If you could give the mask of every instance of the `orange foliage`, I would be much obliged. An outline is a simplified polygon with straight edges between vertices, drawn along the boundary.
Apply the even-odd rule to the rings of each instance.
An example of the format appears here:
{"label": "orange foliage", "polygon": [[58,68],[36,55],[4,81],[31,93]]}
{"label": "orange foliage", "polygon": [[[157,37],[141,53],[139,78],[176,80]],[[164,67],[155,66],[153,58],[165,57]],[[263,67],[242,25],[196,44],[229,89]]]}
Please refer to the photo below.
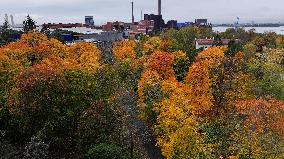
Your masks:
{"label": "orange foliage", "polygon": [[95,53],[93,54],[98,55],[100,51],[99,50],[95,45],[95,44],[80,42],[79,43],[75,43],[75,44],[70,46],[69,51],[69,57],[71,57],[75,59],[79,60],[79,59],[83,53],[90,52]]}
{"label": "orange foliage", "polygon": [[128,40],[130,41],[125,41],[117,42],[114,47],[113,51],[116,58],[116,59],[120,60],[129,59],[127,58],[134,59],[136,58],[135,50],[134,49],[136,45],[136,42],[132,40]]}
{"label": "orange foliage", "polygon": [[11,59],[2,52],[0,52],[0,110],[7,98],[10,90],[13,87],[14,83],[13,79],[15,75],[19,72],[24,69],[20,61]]}
{"label": "orange foliage", "polygon": [[[203,136],[197,131],[198,119],[198,115],[204,114],[213,107],[213,96],[211,91],[211,87],[214,80],[210,75],[210,69],[221,64],[221,62],[224,56],[224,48],[220,47],[214,47],[200,53],[197,58],[197,61],[190,67],[189,72],[185,80],[186,84],[176,82],[175,78],[169,78],[162,83],[162,88],[165,98],[160,103],[156,103],[154,108],[158,114],[157,125],[156,123],[155,129],[157,136],[157,143],[161,148],[164,156],[171,158],[175,155],[175,151],[179,150],[183,152],[179,154],[181,158],[195,158],[198,152],[210,151],[210,144],[203,144]],[[160,61],[155,63],[164,66],[163,61],[168,61],[163,58],[156,58]],[[184,54],[178,52],[176,56],[179,58],[183,58]],[[171,61],[167,63],[172,65],[173,55],[171,55]],[[163,57],[160,52],[157,57]],[[188,151],[189,148],[195,152]],[[189,138],[193,140],[186,140]],[[167,70],[171,70],[168,67]],[[166,73],[166,70],[162,71]],[[153,56],[155,56],[154,52]]]}
{"label": "orange foliage", "polygon": [[86,43],[76,43],[69,48],[68,57],[73,59],[80,63],[81,66],[86,69],[90,71],[94,71],[98,69],[100,66],[100,62],[101,58],[100,55],[100,51],[94,44]]}
{"label": "orange foliage", "polygon": [[20,40],[16,42],[11,43],[1,48],[0,50],[12,59],[19,60],[23,61],[21,62],[26,62],[28,56],[31,55],[35,56],[36,59],[40,61],[52,55],[58,55],[62,57],[66,57],[66,52],[68,52],[68,47],[63,44],[57,40],[53,39],[49,40],[46,36],[38,32],[31,32],[27,34],[23,34]]}
{"label": "orange foliage", "polygon": [[[8,103],[8,107],[10,112],[13,114],[18,114],[16,115],[22,114],[25,109],[30,109],[33,111],[39,111],[43,107],[39,100],[34,100],[39,97],[37,96],[40,94],[34,94],[36,93],[32,90],[37,90],[41,91],[45,90],[43,93],[46,98],[50,98],[48,94],[52,92],[50,91],[51,90],[47,91],[49,89],[39,89],[42,87],[51,87],[49,86],[55,83],[58,87],[58,89],[64,88],[65,85],[63,85],[61,80],[60,69],[55,68],[45,64],[37,64],[25,70],[24,70],[18,74],[15,78],[15,88],[10,92],[15,95],[14,96],[10,96]],[[18,100],[17,96],[21,96],[21,100]],[[24,93],[26,95],[22,95],[18,92]]]}
{"label": "orange foliage", "polygon": [[44,58],[52,54],[49,44],[49,39],[44,35],[38,32],[31,32],[27,34],[23,34],[19,42],[27,45],[32,48],[31,52],[28,52],[34,54],[38,57],[40,58]]}
{"label": "orange foliage", "polygon": [[161,87],[162,91],[164,94],[164,96],[168,98],[172,96],[172,95],[178,87],[179,86],[182,84],[180,83],[173,77],[171,78],[170,78],[166,80],[163,81]]}
{"label": "orange foliage", "polygon": [[20,41],[21,42],[25,43],[31,46],[34,46],[39,44],[46,43],[48,40],[48,38],[43,34],[39,32],[30,32],[26,34],[24,34],[22,35]]}
{"label": "orange foliage", "polygon": [[33,49],[27,44],[22,42],[13,42],[15,43],[11,43],[2,47],[0,50],[2,52],[6,55],[9,56],[10,59],[18,60],[22,60],[27,57],[27,55],[31,52],[32,52]]}
{"label": "orange foliage", "polygon": [[[181,151],[183,153],[178,153],[178,155],[181,155],[180,158],[196,158],[198,153],[209,150],[210,149],[206,149],[211,145],[206,145],[202,143],[203,139],[202,135],[198,131],[198,119],[194,112],[196,111],[192,104],[191,98],[191,93],[190,86],[185,84],[179,83],[172,81],[173,82],[169,87],[168,80],[165,84],[167,88],[171,95],[170,97],[163,100],[155,105],[155,110],[159,113],[156,126],[155,127],[155,132],[157,136],[157,143],[160,147],[164,156],[167,158],[172,158],[176,155],[177,151]],[[167,90],[163,88],[164,91]]]}
{"label": "orange foliage", "polygon": [[75,69],[80,67],[80,66],[77,61],[76,61],[73,59],[64,59],[58,56],[58,55],[54,55],[42,61],[41,65],[44,66],[60,70],[64,71],[62,70]]}
{"label": "orange foliage", "polygon": [[207,63],[203,63],[197,62],[190,67],[190,70],[186,79],[186,83],[187,83],[191,86],[190,88],[191,92],[190,95],[191,101],[191,105],[193,105],[195,109],[197,114],[201,114],[205,112],[210,110],[213,105],[213,98],[211,90],[211,82],[212,82],[210,78]]}
{"label": "orange foliage", "polygon": [[150,60],[149,69],[155,71],[159,74],[160,74],[163,79],[167,79],[175,77],[174,76],[174,72],[172,68],[173,63],[174,61],[174,57],[173,55],[166,52],[157,51],[152,55]]}
{"label": "orange foliage", "polygon": [[213,63],[218,63],[224,56],[225,47],[212,47],[208,49],[203,51],[197,55],[196,61],[198,62],[203,61],[208,61],[208,64],[209,66],[215,64]]}
{"label": "orange foliage", "polygon": [[211,87],[214,79],[213,80],[210,76],[210,69],[214,66],[215,66],[219,65],[224,56],[224,48],[222,47],[212,47],[198,54],[197,58],[197,62],[193,63],[191,67],[189,68],[189,72],[185,80],[185,82],[191,86],[190,88],[191,92],[190,94],[191,102],[192,106],[196,109],[196,113],[199,114],[205,113],[205,112],[210,110],[213,105],[213,96],[211,91]]}
{"label": "orange foliage", "polygon": [[65,45],[56,39],[52,38],[51,38],[49,42],[49,48],[50,46],[52,53],[53,51],[53,54],[57,55],[63,58],[67,58],[68,52],[69,51],[68,48],[69,50],[68,46]]}
{"label": "orange foliage", "polygon": [[[100,51],[94,44],[86,43],[77,43],[69,47],[63,44],[55,39],[49,39],[44,35],[38,32],[31,32],[27,34],[23,34],[21,38],[18,42],[14,42],[0,48],[0,53],[6,56],[12,60],[20,61],[22,65],[30,65],[30,61],[33,64],[39,64],[42,62],[46,63],[55,64],[53,66],[57,65],[56,67],[60,65],[64,65],[69,63],[71,68],[77,65],[76,67],[80,66],[84,69],[90,71],[96,71],[100,66]],[[62,66],[64,68],[68,67],[63,66]]]}
{"label": "orange foliage", "polygon": [[267,99],[261,98],[260,99],[256,99],[241,101],[236,102],[236,107],[237,109],[241,114],[246,116],[246,120],[245,122],[248,127],[254,131],[254,130],[261,133],[266,130],[269,129],[275,132],[276,132],[284,137],[284,103],[275,99],[269,98],[271,99]]}

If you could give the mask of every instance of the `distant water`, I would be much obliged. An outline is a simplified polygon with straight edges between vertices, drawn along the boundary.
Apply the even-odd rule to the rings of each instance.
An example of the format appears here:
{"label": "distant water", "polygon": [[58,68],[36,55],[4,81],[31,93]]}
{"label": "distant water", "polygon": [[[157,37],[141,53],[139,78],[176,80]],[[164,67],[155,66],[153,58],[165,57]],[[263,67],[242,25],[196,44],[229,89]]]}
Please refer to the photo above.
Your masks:
{"label": "distant water", "polygon": [[[274,32],[281,35],[284,35],[284,26],[279,26],[281,27],[242,27],[247,31],[253,29],[254,29],[256,33]],[[225,32],[226,30],[227,29],[232,27],[213,27],[213,30],[216,32]]]}

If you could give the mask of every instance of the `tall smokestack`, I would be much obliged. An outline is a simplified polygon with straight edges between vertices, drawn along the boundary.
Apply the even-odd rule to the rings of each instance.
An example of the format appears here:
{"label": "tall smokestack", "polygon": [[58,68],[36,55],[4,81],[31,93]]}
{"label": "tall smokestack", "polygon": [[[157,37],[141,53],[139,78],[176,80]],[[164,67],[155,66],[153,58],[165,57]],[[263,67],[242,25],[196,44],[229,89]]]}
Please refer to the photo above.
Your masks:
{"label": "tall smokestack", "polygon": [[134,2],[131,2],[132,6],[132,23],[134,23]]}
{"label": "tall smokestack", "polygon": [[7,14],[5,14],[5,22],[6,20],[9,24],[9,19]]}
{"label": "tall smokestack", "polygon": [[158,15],[161,15],[161,0],[158,0]]}
{"label": "tall smokestack", "polygon": [[11,26],[14,27],[15,27],[15,25],[13,15],[10,15],[11,22]]}

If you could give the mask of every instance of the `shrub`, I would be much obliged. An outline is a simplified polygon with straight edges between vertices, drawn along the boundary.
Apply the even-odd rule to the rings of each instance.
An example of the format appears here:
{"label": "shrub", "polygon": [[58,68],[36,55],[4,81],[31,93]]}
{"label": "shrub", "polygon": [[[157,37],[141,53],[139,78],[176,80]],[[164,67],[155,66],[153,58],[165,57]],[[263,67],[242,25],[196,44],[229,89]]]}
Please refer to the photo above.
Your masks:
{"label": "shrub", "polygon": [[0,140],[0,154],[1,158],[10,159],[17,158],[19,154],[19,153],[15,147],[8,142],[4,140]]}
{"label": "shrub", "polygon": [[49,145],[44,143],[45,142],[40,141],[37,137],[32,137],[30,142],[26,145],[25,150],[24,156],[26,156],[23,158],[28,159],[43,159],[48,158],[48,151]]}
{"label": "shrub", "polygon": [[123,157],[122,148],[114,144],[110,144],[102,143],[97,145],[93,148],[89,150],[86,156],[86,158],[91,159],[121,159],[125,157]]}

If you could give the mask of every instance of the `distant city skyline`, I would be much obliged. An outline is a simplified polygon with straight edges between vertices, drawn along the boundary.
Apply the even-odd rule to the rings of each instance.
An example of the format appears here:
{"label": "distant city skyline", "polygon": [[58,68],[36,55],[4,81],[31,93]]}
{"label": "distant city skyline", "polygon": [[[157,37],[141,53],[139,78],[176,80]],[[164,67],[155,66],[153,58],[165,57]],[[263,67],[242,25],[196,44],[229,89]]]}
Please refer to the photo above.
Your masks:
{"label": "distant city skyline", "polygon": [[[135,21],[139,21],[141,16],[141,9],[145,13],[158,13],[158,0],[71,0],[20,0],[22,1],[14,0],[5,1],[1,0],[0,23],[3,23],[5,18],[5,14],[13,15],[16,24],[22,23],[28,13],[38,24],[47,23],[68,23],[66,22],[75,23],[75,22],[84,23],[84,17],[88,15],[94,16],[94,20],[95,24],[100,25],[108,21],[122,21],[131,22],[131,1],[134,1],[134,9]],[[163,17],[166,21],[174,19],[178,20],[179,22],[192,21],[196,18],[206,18],[213,23],[234,23],[240,16],[240,23],[246,23],[250,22],[261,23],[270,22],[277,23],[279,22],[284,23],[284,16],[283,12],[284,8],[284,0],[278,0],[210,0],[162,0],[162,13]]]}

